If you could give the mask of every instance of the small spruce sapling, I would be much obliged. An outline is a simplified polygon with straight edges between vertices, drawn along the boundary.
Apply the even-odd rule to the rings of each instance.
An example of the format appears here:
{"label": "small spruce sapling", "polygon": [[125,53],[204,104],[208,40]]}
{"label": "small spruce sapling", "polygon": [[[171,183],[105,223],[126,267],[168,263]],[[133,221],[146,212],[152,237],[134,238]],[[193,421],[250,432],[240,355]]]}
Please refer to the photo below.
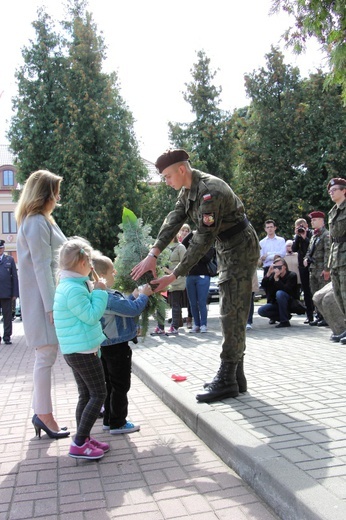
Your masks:
{"label": "small spruce sapling", "polygon": [[[122,224],[119,225],[121,231],[118,236],[118,244],[114,249],[116,257],[114,264],[116,272],[115,283],[115,287],[119,290],[125,293],[132,293],[134,289],[141,285],[148,283],[154,278],[151,272],[147,272],[137,281],[133,280],[131,276],[131,269],[146,257],[154,242],[153,238],[150,236],[151,226],[143,223],[142,219],[137,217],[131,210],[124,207],[122,217]],[[149,316],[153,316],[160,321],[164,321],[167,307],[167,303],[160,293],[154,293],[149,299],[148,305],[140,316],[139,322],[142,337],[146,336],[149,325]],[[169,253],[163,250],[158,259],[157,266],[157,277],[164,276],[163,266],[167,264]]]}

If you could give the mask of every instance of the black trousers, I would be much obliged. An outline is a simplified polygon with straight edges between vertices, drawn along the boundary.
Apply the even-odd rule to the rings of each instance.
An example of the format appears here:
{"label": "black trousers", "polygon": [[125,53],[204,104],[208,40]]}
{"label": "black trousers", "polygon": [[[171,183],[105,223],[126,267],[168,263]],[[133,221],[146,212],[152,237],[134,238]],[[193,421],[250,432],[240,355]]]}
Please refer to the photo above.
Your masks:
{"label": "black trousers", "polygon": [[0,299],[0,305],[2,309],[3,321],[3,326],[4,330],[3,335],[4,341],[9,341],[11,337],[12,333],[12,300],[11,298],[8,298],[4,299]]}
{"label": "black trousers", "polygon": [[120,428],[126,424],[128,412],[128,399],[127,395],[131,385],[132,351],[127,342],[111,345],[101,347],[102,358],[106,381],[107,395],[104,404],[104,415],[103,424],[113,429]]}
{"label": "black trousers", "polygon": [[313,314],[314,308],[311,291],[310,285],[309,274],[309,268],[307,267],[299,267],[299,271],[301,280],[301,284],[304,296],[304,301],[306,309],[306,313],[309,320],[312,321],[313,319]]}

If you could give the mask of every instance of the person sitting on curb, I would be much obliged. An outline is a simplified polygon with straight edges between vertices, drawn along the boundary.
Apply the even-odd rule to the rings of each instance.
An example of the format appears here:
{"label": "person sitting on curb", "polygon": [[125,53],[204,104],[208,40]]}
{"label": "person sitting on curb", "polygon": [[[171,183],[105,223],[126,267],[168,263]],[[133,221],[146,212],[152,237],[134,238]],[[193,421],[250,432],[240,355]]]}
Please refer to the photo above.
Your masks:
{"label": "person sitting on curb", "polygon": [[346,336],[344,316],[337,302],[334,291],[332,282],[330,282],[318,291],[315,292],[313,298],[313,302],[318,312],[325,317],[332,331],[332,335],[330,337],[330,341],[339,342]]}
{"label": "person sitting on curb", "polygon": [[297,298],[298,285],[296,273],[289,271],[286,261],[281,257],[277,257],[262,280],[262,285],[266,292],[268,303],[258,308],[258,314],[263,317],[268,317],[271,325],[278,321],[280,322],[275,328],[290,327],[290,305],[294,298]]}

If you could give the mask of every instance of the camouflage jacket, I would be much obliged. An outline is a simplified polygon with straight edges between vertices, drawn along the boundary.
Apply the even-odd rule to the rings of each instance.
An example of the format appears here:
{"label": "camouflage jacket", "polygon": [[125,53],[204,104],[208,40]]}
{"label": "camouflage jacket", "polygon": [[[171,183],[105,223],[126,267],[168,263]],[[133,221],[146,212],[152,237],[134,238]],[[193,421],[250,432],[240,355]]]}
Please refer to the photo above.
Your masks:
{"label": "camouflage jacket", "polygon": [[[186,275],[205,253],[215,244],[218,255],[218,267],[220,274],[220,282],[230,277],[227,272],[230,268],[230,253],[225,252],[224,247],[220,255],[222,247],[219,242],[215,240],[220,233],[234,226],[245,218],[244,207],[242,203],[227,183],[216,177],[197,170],[192,170],[192,183],[190,189],[182,188],[179,194],[174,210],[168,214],[160,230],[154,246],[161,251],[166,248],[172,239],[177,233],[185,221],[189,218],[193,221],[196,227],[196,231],[183,259],[173,272],[177,276]],[[256,263],[259,256],[258,238],[250,224],[248,232],[250,235],[248,257],[244,258],[245,266],[247,261],[251,262],[254,255]],[[243,233],[239,233],[226,242],[239,241]]]}
{"label": "camouflage jacket", "polygon": [[328,222],[329,226],[331,242],[332,242],[331,247],[329,261],[329,265],[330,269],[340,267],[346,265],[346,242],[339,242],[333,241],[333,239],[342,238],[346,239],[346,200],[338,207],[336,205],[330,210],[329,214],[329,218]]}
{"label": "camouflage jacket", "polygon": [[317,234],[314,234],[310,240],[309,247],[305,258],[312,261],[309,266],[311,271],[317,270],[319,272],[325,271],[329,271],[328,263],[330,250],[330,239],[329,232],[324,226],[318,230]]}

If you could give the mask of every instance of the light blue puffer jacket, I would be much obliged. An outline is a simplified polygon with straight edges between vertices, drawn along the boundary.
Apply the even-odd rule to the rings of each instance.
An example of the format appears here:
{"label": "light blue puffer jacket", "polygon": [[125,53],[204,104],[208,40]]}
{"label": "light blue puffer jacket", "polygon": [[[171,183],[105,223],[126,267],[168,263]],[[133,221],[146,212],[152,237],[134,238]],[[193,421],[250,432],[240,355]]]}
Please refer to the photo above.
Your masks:
{"label": "light blue puffer jacket", "polygon": [[59,283],[57,287],[54,299],[53,312],[55,327],[61,350],[63,354],[71,354],[94,349],[102,343],[106,338],[102,331],[100,320],[106,308],[108,299],[108,292],[101,290],[96,290],[89,292],[87,285],[88,277],[79,277],[77,278],[63,278]]}

